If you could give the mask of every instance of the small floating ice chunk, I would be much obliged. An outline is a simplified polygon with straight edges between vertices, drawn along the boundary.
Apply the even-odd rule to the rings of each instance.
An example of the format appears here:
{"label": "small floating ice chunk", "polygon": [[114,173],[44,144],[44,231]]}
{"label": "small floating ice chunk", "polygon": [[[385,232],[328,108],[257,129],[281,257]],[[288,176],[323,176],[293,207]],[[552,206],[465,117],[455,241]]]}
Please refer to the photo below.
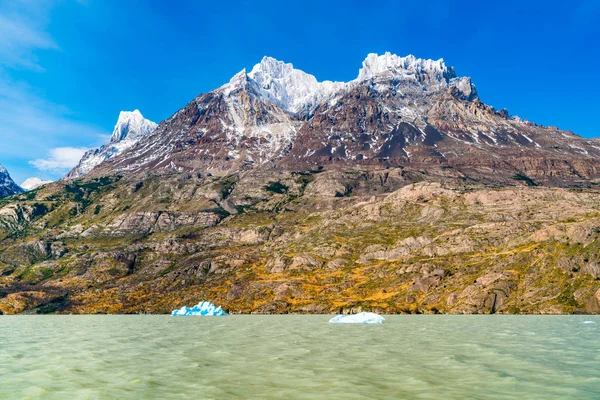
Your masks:
{"label": "small floating ice chunk", "polygon": [[369,312],[361,312],[361,313],[350,315],[339,315],[330,319],[329,322],[331,323],[346,324],[344,323],[361,324],[382,324],[385,320],[383,317],[377,314]]}
{"label": "small floating ice chunk", "polygon": [[177,310],[173,310],[171,314],[173,316],[226,316],[227,314],[222,310],[221,306],[218,307],[211,303],[206,301],[203,301],[190,308],[186,306],[184,306]]}
{"label": "small floating ice chunk", "polygon": [[582,324],[594,324],[597,322],[587,320],[582,322],[584,323]]}

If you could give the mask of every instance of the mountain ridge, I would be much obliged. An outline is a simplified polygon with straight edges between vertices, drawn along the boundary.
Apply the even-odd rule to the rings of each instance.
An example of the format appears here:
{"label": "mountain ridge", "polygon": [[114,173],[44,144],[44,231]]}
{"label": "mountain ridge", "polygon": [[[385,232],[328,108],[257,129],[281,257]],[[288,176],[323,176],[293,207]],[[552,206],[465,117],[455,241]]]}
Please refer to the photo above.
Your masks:
{"label": "mountain ridge", "polygon": [[[346,82],[318,82],[315,77],[270,57],[265,57],[248,72],[244,69],[221,87],[201,95],[159,125],[156,130],[116,157],[98,168],[94,175],[122,173],[208,170],[215,173],[227,173],[248,165],[274,164],[286,168],[324,164],[332,166],[354,164],[419,165],[426,168],[444,165],[477,174],[474,178],[494,182],[496,175],[503,183],[519,173],[557,185],[578,184],[597,177],[600,172],[595,164],[600,154],[600,147],[570,132],[539,126],[482,103],[470,78],[458,76],[452,67],[447,67],[443,60],[423,60],[410,55],[403,58],[386,52],[382,55],[368,54],[356,79]],[[549,176],[534,165],[557,164],[561,173]],[[501,164],[493,159],[509,161]],[[500,167],[500,173],[492,173]]]}

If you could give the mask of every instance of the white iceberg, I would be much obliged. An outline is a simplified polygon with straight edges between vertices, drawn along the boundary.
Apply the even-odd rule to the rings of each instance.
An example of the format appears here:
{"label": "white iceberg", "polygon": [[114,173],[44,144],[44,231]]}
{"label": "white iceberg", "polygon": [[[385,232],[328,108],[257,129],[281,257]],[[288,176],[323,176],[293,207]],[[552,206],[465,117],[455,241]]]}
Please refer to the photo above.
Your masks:
{"label": "white iceberg", "polygon": [[339,315],[330,319],[328,323],[334,323],[343,324],[347,323],[358,324],[382,324],[385,320],[383,317],[377,314],[369,312],[361,312],[361,313],[350,315]]}
{"label": "white iceberg", "polygon": [[173,310],[171,314],[173,316],[225,316],[228,314],[222,310],[221,306],[217,307],[213,304],[207,301],[203,301],[190,308],[185,306],[177,310]]}

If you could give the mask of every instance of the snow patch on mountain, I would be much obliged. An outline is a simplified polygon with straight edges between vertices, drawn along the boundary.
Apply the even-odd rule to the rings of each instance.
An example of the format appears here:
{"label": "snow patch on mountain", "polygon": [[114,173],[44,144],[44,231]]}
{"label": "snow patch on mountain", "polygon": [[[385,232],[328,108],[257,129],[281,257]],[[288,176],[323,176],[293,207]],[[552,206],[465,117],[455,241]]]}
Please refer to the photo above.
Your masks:
{"label": "snow patch on mountain", "polygon": [[157,124],[143,117],[140,111],[136,109],[133,111],[121,111],[117,122],[115,126],[109,143],[98,148],[87,151],[78,164],[65,178],[71,179],[78,178],[86,174],[103,162],[120,154],[134,145],[143,137],[147,135],[156,129]]}
{"label": "snow patch on mountain", "polygon": [[[228,144],[232,145],[228,152],[228,157],[235,159],[240,158],[239,143],[245,138],[253,138],[258,139],[257,144],[247,148],[244,153],[246,160],[261,163],[272,158],[292,142],[296,134],[296,127],[297,121],[294,121],[285,108],[278,100],[274,99],[267,93],[261,92],[262,88],[243,70],[231,79],[229,83],[222,87],[224,108],[227,113],[222,115],[219,119]],[[261,115],[252,115],[255,105],[242,96],[238,96],[238,89],[245,89],[247,93],[257,96],[260,102],[275,103],[279,108],[272,107],[267,113]]]}
{"label": "snow patch on mountain", "polygon": [[28,191],[33,190],[39,187],[54,182],[50,180],[43,180],[37,177],[31,177],[27,179],[20,185],[24,190]]}

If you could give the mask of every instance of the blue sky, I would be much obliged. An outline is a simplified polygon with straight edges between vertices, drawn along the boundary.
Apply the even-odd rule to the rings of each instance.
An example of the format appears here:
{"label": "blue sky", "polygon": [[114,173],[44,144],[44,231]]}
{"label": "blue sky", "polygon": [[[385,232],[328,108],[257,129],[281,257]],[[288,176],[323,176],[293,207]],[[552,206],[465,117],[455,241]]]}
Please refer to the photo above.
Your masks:
{"label": "blue sky", "polygon": [[461,75],[471,76],[483,101],[535,122],[567,129],[586,137],[600,137],[597,120],[600,103],[600,80],[596,76],[600,62],[600,0],[548,1],[376,1],[264,1],[60,0],[0,0],[0,159],[18,183],[31,176],[57,180],[74,165],[83,150],[107,142],[120,110],[140,109],[144,116],[159,123],[199,94],[218,87],[243,68],[250,68],[266,54],[293,64],[321,80],[354,80],[367,53],[388,51],[401,55],[413,54],[422,58],[442,58]]}

